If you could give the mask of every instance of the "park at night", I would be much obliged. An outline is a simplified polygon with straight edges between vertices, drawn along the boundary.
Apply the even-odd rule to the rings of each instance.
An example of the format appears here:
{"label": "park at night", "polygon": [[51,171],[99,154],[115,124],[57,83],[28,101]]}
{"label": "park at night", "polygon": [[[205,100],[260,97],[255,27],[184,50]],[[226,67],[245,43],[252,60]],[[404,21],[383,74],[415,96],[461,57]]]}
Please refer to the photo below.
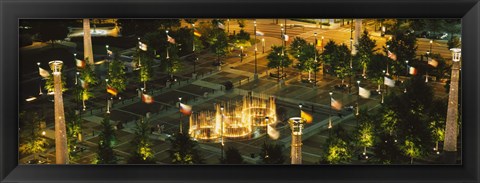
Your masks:
{"label": "park at night", "polygon": [[461,19],[323,19],[293,18],[271,19],[258,18],[232,19],[227,18],[143,19],[19,19],[19,145],[19,164],[155,164],[260,165],[277,164],[330,165],[335,164],[358,165],[403,165],[462,164],[461,64]]}

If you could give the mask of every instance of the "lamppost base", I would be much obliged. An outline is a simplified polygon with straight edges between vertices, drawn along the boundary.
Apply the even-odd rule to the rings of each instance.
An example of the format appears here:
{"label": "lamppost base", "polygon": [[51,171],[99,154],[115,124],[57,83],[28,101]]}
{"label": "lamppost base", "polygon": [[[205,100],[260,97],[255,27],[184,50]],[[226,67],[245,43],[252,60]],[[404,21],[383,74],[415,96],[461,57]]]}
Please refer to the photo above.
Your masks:
{"label": "lamppost base", "polygon": [[254,80],[258,80],[259,76],[258,77],[258,73],[255,73],[254,76]]}

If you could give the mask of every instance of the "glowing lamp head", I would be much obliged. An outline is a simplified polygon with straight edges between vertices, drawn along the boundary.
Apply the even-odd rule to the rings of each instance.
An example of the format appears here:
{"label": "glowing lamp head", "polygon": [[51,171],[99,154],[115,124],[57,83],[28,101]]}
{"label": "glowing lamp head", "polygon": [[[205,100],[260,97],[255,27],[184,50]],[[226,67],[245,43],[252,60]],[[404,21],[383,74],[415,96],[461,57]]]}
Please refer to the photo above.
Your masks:
{"label": "glowing lamp head", "polygon": [[449,50],[452,51],[452,61],[457,62],[459,62],[461,58],[461,49],[459,48],[453,48]]}

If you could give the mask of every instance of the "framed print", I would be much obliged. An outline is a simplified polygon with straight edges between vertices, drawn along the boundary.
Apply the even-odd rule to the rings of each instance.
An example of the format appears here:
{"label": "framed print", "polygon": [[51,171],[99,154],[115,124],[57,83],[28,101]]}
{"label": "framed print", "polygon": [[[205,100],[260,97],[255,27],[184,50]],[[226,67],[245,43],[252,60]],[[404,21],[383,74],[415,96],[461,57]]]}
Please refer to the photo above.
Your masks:
{"label": "framed print", "polygon": [[5,182],[110,182],[168,182],[172,181],[191,182],[221,181],[254,182],[366,182],[478,182],[478,63],[480,6],[476,0],[456,1],[301,1],[159,1],[73,1],[2,1],[1,96],[1,180]]}

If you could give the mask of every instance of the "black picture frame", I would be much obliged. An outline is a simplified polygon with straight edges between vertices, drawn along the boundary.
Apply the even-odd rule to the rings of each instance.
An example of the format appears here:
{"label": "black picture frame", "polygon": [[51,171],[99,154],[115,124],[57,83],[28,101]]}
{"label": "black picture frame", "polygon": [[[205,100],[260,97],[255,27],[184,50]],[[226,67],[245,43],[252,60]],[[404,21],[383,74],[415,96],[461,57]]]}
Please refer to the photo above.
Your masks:
{"label": "black picture frame", "polygon": [[[299,1],[289,0],[245,0],[241,1],[229,0],[173,0],[154,1],[150,0],[137,1],[131,0],[118,1],[98,0],[40,0],[36,1],[26,0],[0,0],[1,35],[0,88],[0,180],[4,182],[139,182],[223,182],[227,181],[240,182],[444,182],[479,182],[480,149],[479,142],[479,88],[480,12],[480,4],[478,0],[356,0],[303,0]],[[164,165],[18,165],[17,133],[18,99],[18,18],[82,18],[84,17],[95,18],[157,18],[196,17],[200,18],[219,17],[247,17],[268,18],[315,17],[402,18],[462,18],[462,91],[463,137],[462,165],[396,165],[382,166],[348,165],[331,166],[319,165],[308,166],[280,165],[276,166],[250,165],[239,166],[205,165],[180,166]]]}

